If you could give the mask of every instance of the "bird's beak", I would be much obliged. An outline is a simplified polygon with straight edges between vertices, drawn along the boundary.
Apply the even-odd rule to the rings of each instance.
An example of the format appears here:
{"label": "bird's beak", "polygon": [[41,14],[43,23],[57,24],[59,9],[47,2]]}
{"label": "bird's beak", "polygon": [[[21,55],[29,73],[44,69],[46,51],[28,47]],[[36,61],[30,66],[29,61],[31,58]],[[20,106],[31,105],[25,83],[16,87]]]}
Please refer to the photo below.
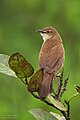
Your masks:
{"label": "bird's beak", "polygon": [[35,31],[38,33],[41,33],[42,31],[43,30],[39,29]]}

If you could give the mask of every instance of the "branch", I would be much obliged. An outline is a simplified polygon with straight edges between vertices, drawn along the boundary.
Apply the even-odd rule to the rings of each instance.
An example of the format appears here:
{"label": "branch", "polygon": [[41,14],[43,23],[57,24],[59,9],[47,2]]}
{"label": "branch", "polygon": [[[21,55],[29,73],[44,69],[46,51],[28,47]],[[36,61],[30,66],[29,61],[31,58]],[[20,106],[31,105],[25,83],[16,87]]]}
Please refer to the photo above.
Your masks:
{"label": "branch", "polygon": [[[40,99],[39,96],[38,96],[32,92],[29,91],[33,96],[34,97],[37,99],[38,99],[43,102],[52,107],[58,110],[62,113],[66,120],[70,120],[70,116],[69,118],[70,114],[70,107],[69,102],[65,102],[68,107],[67,111],[63,111],[55,106],[51,103],[45,99],[43,100]],[[55,95],[58,99],[59,100],[62,96],[65,90],[66,90],[66,84],[67,86],[68,77],[64,82],[63,90],[62,87],[63,83],[62,85],[63,79],[63,70],[60,77],[59,75],[60,81],[60,85],[59,85],[57,94]],[[29,85],[27,79],[23,80],[25,82],[22,82],[26,85]]]}
{"label": "branch", "polygon": [[58,88],[58,89],[55,95],[55,98],[60,101],[60,100],[62,96],[66,90],[67,85],[69,77],[68,75],[67,79],[64,80],[64,84],[62,83],[63,81],[63,72],[62,70],[61,76],[56,76],[60,78],[60,82]]}
{"label": "branch", "polygon": [[57,110],[61,110],[56,107],[51,103],[46,100],[42,100],[36,95],[32,92],[31,93],[33,96],[41,101],[45,102],[46,104],[57,109]]}
{"label": "branch", "polygon": [[71,119],[67,119],[67,112],[63,111],[59,109],[51,103],[46,100],[42,100],[36,95],[32,92],[30,93],[36,98],[42,101],[48,105],[52,107],[53,107],[61,112],[66,119],[66,120],[70,120]]}
{"label": "branch", "polygon": [[63,83],[62,85],[62,78],[60,76],[60,83],[58,87],[58,89],[55,95],[55,98],[59,100],[60,99],[60,95]]}
{"label": "branch", "polygon": [[66,103],[68,107],[67,112],[67,117],[66,115],[67,119],[65,120],[70,120],[70,106],[69,102],[65,100],[65,104]]}
{"label": "branch", "polygon": [[63,88],[60,93],[60,99],[66,90],[69,77],[68,75],[67,79],[65,79]]}

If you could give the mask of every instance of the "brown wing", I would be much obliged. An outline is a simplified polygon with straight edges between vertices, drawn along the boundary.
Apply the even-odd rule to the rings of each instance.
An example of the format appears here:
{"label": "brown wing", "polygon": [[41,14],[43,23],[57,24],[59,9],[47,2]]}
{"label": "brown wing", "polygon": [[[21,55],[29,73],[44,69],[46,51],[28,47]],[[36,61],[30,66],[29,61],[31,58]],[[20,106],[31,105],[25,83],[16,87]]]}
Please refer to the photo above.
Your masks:
{"label": "brown wing", "polygon": [[44,52],[44,51],[41,52],[39,64],[40,64],[40,67],[44,67],[42,68],[46,69],[46,71],[50,73],[56,70],[57,72],[57,68],[58,70],[60,66],[61,67],[63,63],[63,53],[64,55],[63,51],[63,47],[61,43],[57,45],[56,45],[49,50]]}
{"label": "brown wing", "polygon": [[56,45],[56,46],[52,48],[47,57],[46,71],[50,73],[52,72],[56,72],[62,65],[64,61],[64,55],[63,57],[64,52],[63,54],[63,49],[62,44],[58,44],[60,45]]}

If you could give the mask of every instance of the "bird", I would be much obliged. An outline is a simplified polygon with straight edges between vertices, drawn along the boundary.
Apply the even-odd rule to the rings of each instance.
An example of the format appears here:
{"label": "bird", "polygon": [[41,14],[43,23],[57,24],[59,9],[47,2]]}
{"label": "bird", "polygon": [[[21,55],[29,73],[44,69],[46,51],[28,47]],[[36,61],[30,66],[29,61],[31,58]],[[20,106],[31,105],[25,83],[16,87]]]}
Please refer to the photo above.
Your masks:
{"label": "bird", "polygon": [[60,35],[54,27],[50,26],[49,26],[47,27],[46,27],[42,29],[38,29],[37,32],[41,34],[39,35],[41,35],[43,39],[43,43],[41,47],[41,49],[39,53],[39,68],[42,68],[43,72],[43,77],[42,75],[43,80],[39,88],[39,96],[41,100],[44,100],[47,96],[53,92],[53,84],[52,86],[53,81],[55,78],[59,69],[63,67],[64,64],[65,52],[62,40]]}

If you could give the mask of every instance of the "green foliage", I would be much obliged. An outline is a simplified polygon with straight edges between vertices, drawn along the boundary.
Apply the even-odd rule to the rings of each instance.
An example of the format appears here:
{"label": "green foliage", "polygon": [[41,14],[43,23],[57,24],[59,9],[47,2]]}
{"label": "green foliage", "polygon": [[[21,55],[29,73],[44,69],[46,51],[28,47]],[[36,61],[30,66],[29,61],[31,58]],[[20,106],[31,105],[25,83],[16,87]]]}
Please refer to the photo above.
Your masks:
{"label": "green foliage", "polygon": [[[80,24],[80,0],[67,0],[69,1],[61,0],[50,0],[52,1],[44,0],[25,0],[21,1],[17,0],[0,0],[0,53],[2,53],[10,55],[16,51],[19,51],[22,55],[26,57],[31,64],[35,67],[35,71],[37,71],[38,63],[38,56],[40,48],[40,47],[42,43],[41,37],[36,34],[36,29],[42,28],[46,26],[51,25],[55,27],[59,32],[62,38],[64,44],[66,56],[65,57],[65,71],[64,75],[67,76],[67,74],[70,74],[70,79],[68,84],[68,88],[63,97],[63,98],[67,98],[72,96],[75,92],[74,84],[79,85],[80,81]],[[27,111],[32,108],[39,107],[41,106],[42,108],[47,109],[50,111],[52,110],[51,107],[47,108],[47,107],[37,100],[37,103],[36,101],[31,95],[27,94],[24,93],[24,87],[25,86],[21,85],[20,81],[17,81],[16,78],[10,78],[2,74],[0,74],[0,115],[6,115],[6,114],[10,115],[15,114],[19,115],[19,120],[27,119],[30,120],[34,120],[32,116],[31,116],[24,112]],[[78,95],[78,99],[74,99],[71,104],[72,114],[71,112],[72,120],[77,120],[80,118],[80,114],[75,114],[79,112],[80,108],[80,95]],[[54,81],[55,86],[58,81]],[[1,67],[0,67],[1,70],[3,68]],[[7,72],[5,73],[8,73],[8,69]]]}
{"label": "green foliage", "polygon": [[[7,76],[8,74],[9,76],[11,75],[11,71],[10,71],[11,69],[15,72],[16,76],[22,80],[25,79],[25,80],[33,74],[34,70],[34,69],[30,63],[20,54],[18,53],[14,53],[13,55],[9,57],[10,56],[5,55],[1,55],[0,57],[3,64],[2,65],[2,66],[0,66],[3,70],[3,71],[7,71],[2,73],[6,74],[8,72]],[[41,85],[43,79],[42,78],[43,71],[44,70],[40,69],[30,78],[29,83],[25,81],[25,84],[28,85],[28,89],[33,95],[35,97],[33,93],[34,92],[38,92],[39,89]],[[34,115],[37,120],[44,120],[42,119],[47,120],[49,119],[52,120],[52,119],[57,120],[55,116],[54,118],[54,114],[53,116],[49,113],[48,113],[45,111],[40,109],[37,109],[29,111]],[[50,95],[48,97],[49,101],[50,99],[51,104],[55,106],[55,108],[57,108],[61,110],[62,111],[66,112],[67,110],[64,106],[60,101],[55,99]],[[8,69],[3,68],[3,67],[4,64],[6,68],[8,65]],[[36,97],[39,99],[40,99],[38,96]],[[0,71],[1,73],[2,71],[2,70]],[[59,119],[61,119],[60,116]],[[13,76],[15,77],[14,74]],[[9,66],[8,64],[9,62]],[[10,65],[10,69],[9,67]]]}
{"label": "green foliage", "polygon": [[76,97],[80,95],[80,86],[75,86],[75,88],[77,92],[78,93],[76,93],[69,98],[68,101],[70,102]]}
{"label": "green foliage", "polygon": [[47,112],[41,109],[33,109],[29,111],[36,119],[37,120],[60,120],[58,119],[54,116]]}
{"label": "green foliage", "polygon": [[59,100],[55,99],[50,95],[49,94],[48,98],[53,105],[59,109],[63,111],[67,111],[67,110],[64,106]]}
{"label": "green foliage", "polygon": [[14,53],[9,59],[9,65],[10,67],[15,73],[18,78],[23,79],[25,78],[26,80],[26,78],[31,76],[34,72],[34,70],[32,66],[22,55],[17,52],[18,53]]}
{"label": "green foliage", "polygon": [[42,69],[39,69],[31,78],[28,85],[28,90],[31,92],[38,92],[38,90],[42,82]]}
{"label": "green foliage", "polygon": [[51,114],[57,118],[59,120],[66,120],[64,116],[59,116],[61,115],[51,112],[49,113]]}
{"label": "green foliage", "polygon": [[9,59],[9,56],[8,55],[0,54],[0,73],[3,73],[10,76],[17,77],[15,74],[15,72],[13,72],[10,68],[8,63]]}

